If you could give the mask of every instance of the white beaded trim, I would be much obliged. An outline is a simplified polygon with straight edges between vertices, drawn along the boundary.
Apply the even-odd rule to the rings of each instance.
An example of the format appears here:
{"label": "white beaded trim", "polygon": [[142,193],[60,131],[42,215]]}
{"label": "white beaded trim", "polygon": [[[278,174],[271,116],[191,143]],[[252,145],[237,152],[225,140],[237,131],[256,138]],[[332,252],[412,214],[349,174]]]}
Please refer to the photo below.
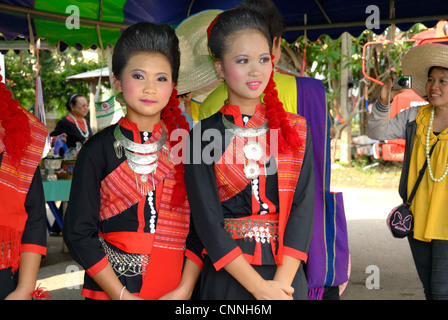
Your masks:
{"label": "white beaded trim", "polygon": [[70,113],[69,112],[69,116],[73,119],[78,130],[83,137],[86,138],[89,136],[89,132],[86,120],[83,117],[83,121],[86,129],[86,132],[83,131],[79,126],[76,118]]}
{"label": "white beaded trim", "polygon": [[154,206],[154,190],[151,190],[148,195],[148,203],[150,207],[151,216],[149,222],[150,233],[155,233],[156,231],[156,226],[157,214],[156,210]]}

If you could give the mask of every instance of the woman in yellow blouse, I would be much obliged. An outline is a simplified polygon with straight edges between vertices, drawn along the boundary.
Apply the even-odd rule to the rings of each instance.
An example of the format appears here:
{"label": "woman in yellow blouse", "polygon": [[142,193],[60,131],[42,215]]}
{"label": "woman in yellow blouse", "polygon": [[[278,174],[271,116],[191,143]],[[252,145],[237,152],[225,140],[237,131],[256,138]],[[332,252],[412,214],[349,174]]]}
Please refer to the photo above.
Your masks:
{"label": "woman in yellow blouse", "polygon": [[[389,118],[389,101],[402,90],[393,90],[391,80],[382,87],[380,98],[373,106],[368,125],[368,135],[372,138],[382,140],[401,138],[406,139],[406,146],[402,172],[399,189],[401,198],[405,201],[412,191],[422,166],[427,162],[427,168],[417,191],[411,207],[414,217],[414,224],[413,233],[408,237],[415,264],[427,299],[448,299],[448,146],[448,47],[440,44],[428,44],[415,47],[406,54],[402,62],[403,75],[412,76],[412,88],[429,103],[420,107],[413,107],[398,114],[393,118]],[[429,150],[438,141],[430,158]]]}

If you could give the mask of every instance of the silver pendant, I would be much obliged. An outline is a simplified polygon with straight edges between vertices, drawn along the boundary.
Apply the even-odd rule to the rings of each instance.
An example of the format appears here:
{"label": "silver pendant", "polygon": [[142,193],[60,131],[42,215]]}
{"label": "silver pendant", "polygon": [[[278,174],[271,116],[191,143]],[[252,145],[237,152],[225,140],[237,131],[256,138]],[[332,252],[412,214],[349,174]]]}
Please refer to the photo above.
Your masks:
{"label": "silver pendant", "polygon": [[128,159],[127,162],[132,171],[139,174],[149,174],[156,170],[157,166],[158,166],[158,162],[155,163],[150,165],[142,165],[135,163]]}
{"label": "silver pendant", "polygon": [[123,149],[119,141],[117,140],[115,141],[114,141],[113,145],[115,152],[116,155],[119,160],[122,157],[123,153]]}
{"label": "silver pendant", "polygon": [[236,125],[230,121],[222,114],[222,121],[225,128],[229,130],[232,134],[236,136],[247,137],[255,137],[260,136],[265,134],[269,131],[269,127],[267,122],[266,121],[263,125],[253,128],[243,128]]}
{"label": "silver pendant", "polygon": [[162,126],[162,134],[159,140],[153,143],[145,144],[136,143],[128,139],[122,134],[120,129],[120,125],[117,125],[114,130],[114,136],[117,141],[126,149],[133,152],[144,154],[154,153],[160,150],[165,144],[167,140],[167,134]]}
{"label": "silver pendant", "polygon": [[244,173],[247,179],[251,179],[250,180],[258,178],[258,177],[260,174],[260,170],[258,164],[254,162],[250,162],[244,166]]}
{"label": "silver pendant", "polygon": [[142,183],[146,183],[148,180],[148,176],[146,174],[142,174],[141,176],[140,174],[140,180]]}
{"label": "silver pendant", "polygon": [[262,146],[257,142],[253,140],[249,140],[243,148],[243,153],[244,151],[245,157],[249,160],[258,161],[262,158],[264,154]]}
{"label": "silver pendant", "polygon": [[127,159],[139,165],[147,165],[153,163],[158,160],[159,154],[157,153],[147,155],[143,155],[135,154],[125,149],[125,154]]}

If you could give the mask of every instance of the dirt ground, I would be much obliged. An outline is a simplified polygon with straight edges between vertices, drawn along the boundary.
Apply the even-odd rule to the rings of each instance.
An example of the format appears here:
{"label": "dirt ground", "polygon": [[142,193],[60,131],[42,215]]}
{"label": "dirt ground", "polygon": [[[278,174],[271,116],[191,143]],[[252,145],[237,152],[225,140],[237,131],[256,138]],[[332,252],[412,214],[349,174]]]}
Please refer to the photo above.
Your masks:
{"label": "dirt ground", "polygon": [[384,162],[382,163],[378,162],[367,164],[369,163],[358,161],[359,162],[354,161],[351,166],[345,166],[338,163],[332,164],[331,175],[331,181],[330,186],[335,187],[348,188],[381,189],[391,189],[398,190],[398,188],[401,172],[401,162]]}

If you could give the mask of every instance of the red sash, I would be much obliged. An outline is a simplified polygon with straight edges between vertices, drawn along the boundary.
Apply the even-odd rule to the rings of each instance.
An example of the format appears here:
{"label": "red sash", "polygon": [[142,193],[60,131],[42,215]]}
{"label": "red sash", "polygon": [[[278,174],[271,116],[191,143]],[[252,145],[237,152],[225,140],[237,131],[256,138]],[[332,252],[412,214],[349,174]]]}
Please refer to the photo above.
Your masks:
{"label": "red sash", "polygon": [[[277,169],[279,193],[279,250],[276,259],[277,264],[281,264],[283,257],[283,243],[284,233],[290,212],[297,183],[303,162],[305,143],[300,150],[274,154],[277,164]],[[225,151],[221,159],[235,159],[240,160],[236,163],[232,164],[226,164],[221,161],[215,165],[215,175],[220,195],[221,201],[227,200],[240,192],[248,185],[249,181],[246,177],[243,171],[244,165],[244,155],[241,150],[237,150],[231,144]],[[292,128],[298,132],[301,140],[306,142],[306,132],[307,134],[306,122],[304,118],[295,114],[287,113],[289,122]],[[245,127],[256,127],[262,125],[265,121],[265,106],[257,106],[257,110]],[[225,106],[221,109],[221,113],[234,115],[235,123],[242,127],[241,114],[238,107],[230,106]],[[260,181],[265,173],[261,170]],[[258,142],[263,141],[261,138]]]}
{"label": "red sash", "polygon": [[[183,205],[177,208],[171,208],[171,198],[176,180],[174,176],[174,164],[165,157],[159,156],[157,169],[154,173],[154,183],[156,187],[156,199],[158,220],[155,234],[143,232],[144,221],[140,218],[143,214],[143,208],[147,197],[141,194],[136,185],[134,173],[125,161],[101,182],[101,207],[100,218],[104,220],[120,213],[138,202],[139,219],[142,223],[136,232],[117,232],[103,235],[106,240],[124,251],[133,253],[150,255],[139,296],[147,300],[157,299],[177,287],[180,281],[183,263],[185,243],[189,228],[190,211],[187,199]],[[124,118],[119,124],[130,130],[134,131],[134,140],[139,143],[140,136],[136,125]],[[160,138],[163,124],[156,125],[150,139],[146,143],[154,142]],[[148,191],[152,191],[152,183],[150,183]]]}
{"label": "red sash", "polygon": [[15,167],[7,150],[4,150],[3,140],[5,132],[0,125],[0,150],[4,151],[0,169],[0,194],[2,198],[0,202],[0,245],[5,245],[1,253],[0,251],[0,269],[11,267],[13,271],[16,271],[20,263],[21,240],[28,216],[25,207],[25,200],[31,183],[39,161],[40,161],[47,137],[47,128],[35,117],[25,110],[22,111],[28,116],[28,122],[21,125],[28,126],[32,133],[31,138],[31,142],[26,149],[23,155],[19,167]]}

